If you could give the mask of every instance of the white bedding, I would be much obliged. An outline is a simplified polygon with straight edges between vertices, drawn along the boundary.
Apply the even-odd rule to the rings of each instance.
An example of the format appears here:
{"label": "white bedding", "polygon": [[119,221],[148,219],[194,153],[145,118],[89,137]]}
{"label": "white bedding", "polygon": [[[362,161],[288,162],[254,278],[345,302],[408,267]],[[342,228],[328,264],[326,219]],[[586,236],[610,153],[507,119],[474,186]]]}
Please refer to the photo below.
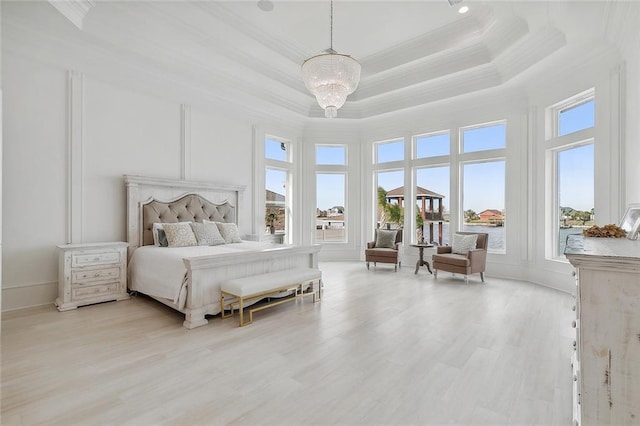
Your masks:
{"label": "white bedding", "polygon": [[142,246],[136,249],[129,262],[129,289],[151,296],[170,300],[177,305],[179,309],[184,308],[186,279],[186,267],[182,259],[219,254],[238,253],[252,251],[261,251],[274,248],[274,244],[248,241],[211,246],[173,247]]}

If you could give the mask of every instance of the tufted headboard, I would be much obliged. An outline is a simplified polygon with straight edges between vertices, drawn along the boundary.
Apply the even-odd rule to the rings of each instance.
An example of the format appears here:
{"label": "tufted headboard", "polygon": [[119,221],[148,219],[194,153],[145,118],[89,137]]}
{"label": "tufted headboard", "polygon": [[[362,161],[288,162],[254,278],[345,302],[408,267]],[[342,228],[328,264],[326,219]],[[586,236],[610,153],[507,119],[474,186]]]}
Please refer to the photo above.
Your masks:
{"label": "tufted headboard", "polygon": [[152,227],[154,222],[173,223],[181,221],[193,221],[200,222],[204,219],[220,222],[232,222],[237,223],[238,211],[245,186],[212,184],[213,183],[124,175],[127,192],[127,237],[129,244],[129,256],[139,246],[153,244]]}
{"label": "tufted headboard", "polygon": [[187,194],[173,201],[160,201],[153,198],[146,203],[142,203],[142,226],[143,230],[142,245],[152,245],[153,241],[152,228],[154,223],[172,223],[188,221],[200,222],[204,219],[217,222],[236,222],[236,217],[235,206],[226,201],[220,204],[212,203],[201,196],[197,194]]}

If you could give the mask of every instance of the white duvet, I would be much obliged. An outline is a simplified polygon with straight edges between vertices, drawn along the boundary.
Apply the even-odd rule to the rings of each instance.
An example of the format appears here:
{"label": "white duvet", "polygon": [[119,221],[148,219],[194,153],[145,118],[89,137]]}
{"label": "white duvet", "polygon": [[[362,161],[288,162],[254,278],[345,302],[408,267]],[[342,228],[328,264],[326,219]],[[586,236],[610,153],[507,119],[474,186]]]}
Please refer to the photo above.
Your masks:
{"label": "white duvet", "polygon": [[189,258],[219,254],[238,253],[250,251],[260,251],[265,249],[274,248],[274,244],[246,241],[242,242],[212,246],[173,247],[142,246],[136,249],[129,262],[129,285],[130,289],[147,295],[171,300],[180,310],[184,306],[186,281],[186,268],[182,258]]}

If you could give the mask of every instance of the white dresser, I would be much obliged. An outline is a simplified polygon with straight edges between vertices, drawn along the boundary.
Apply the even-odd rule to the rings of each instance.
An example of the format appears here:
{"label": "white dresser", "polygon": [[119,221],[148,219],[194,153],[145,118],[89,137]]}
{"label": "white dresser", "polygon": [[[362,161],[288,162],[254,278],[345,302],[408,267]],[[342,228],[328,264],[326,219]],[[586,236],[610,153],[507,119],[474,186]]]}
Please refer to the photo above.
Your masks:
{"label": "white dresser", "polygon": [[565,253],[568,259],[576,269],[576,318],[573,324],[576,330],[575,351],[573,362],[574,376],[574,425],[640,425],[640,241],[631,241],[626,239],[596,238],[587,238],[580,236],[569,236]]}
{"label": "white dresser", "polygon": [[96,243],[59,245],[59,268],[58,297],[55,302],[59,311],[75,309],[79,306],[108,301],[128,299],[127,286],[127,251],[128,243],[122,242],[111,242],[107,243]]}

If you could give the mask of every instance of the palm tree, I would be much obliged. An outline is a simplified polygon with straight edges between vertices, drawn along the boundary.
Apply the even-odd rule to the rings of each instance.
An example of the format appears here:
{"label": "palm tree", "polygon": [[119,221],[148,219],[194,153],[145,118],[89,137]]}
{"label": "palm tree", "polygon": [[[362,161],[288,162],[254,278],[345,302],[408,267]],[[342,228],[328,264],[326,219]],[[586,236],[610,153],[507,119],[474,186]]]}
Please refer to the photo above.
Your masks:
{"label": "palm tree", "polygon": [[397,204],[387,203],[386,208],[389,219],[388,220],[389,222],[398,224],[399,228],[403,226],[404,216],[404,210],[401,206]]}
{"label": "palm tree", "polygon": [[379,186],[377,189],[378,209],[378,215],[379,227],[382,229],[387,222],[387,207],[388,203],[386,198],[387,196],[387,191],[383,188]]}

